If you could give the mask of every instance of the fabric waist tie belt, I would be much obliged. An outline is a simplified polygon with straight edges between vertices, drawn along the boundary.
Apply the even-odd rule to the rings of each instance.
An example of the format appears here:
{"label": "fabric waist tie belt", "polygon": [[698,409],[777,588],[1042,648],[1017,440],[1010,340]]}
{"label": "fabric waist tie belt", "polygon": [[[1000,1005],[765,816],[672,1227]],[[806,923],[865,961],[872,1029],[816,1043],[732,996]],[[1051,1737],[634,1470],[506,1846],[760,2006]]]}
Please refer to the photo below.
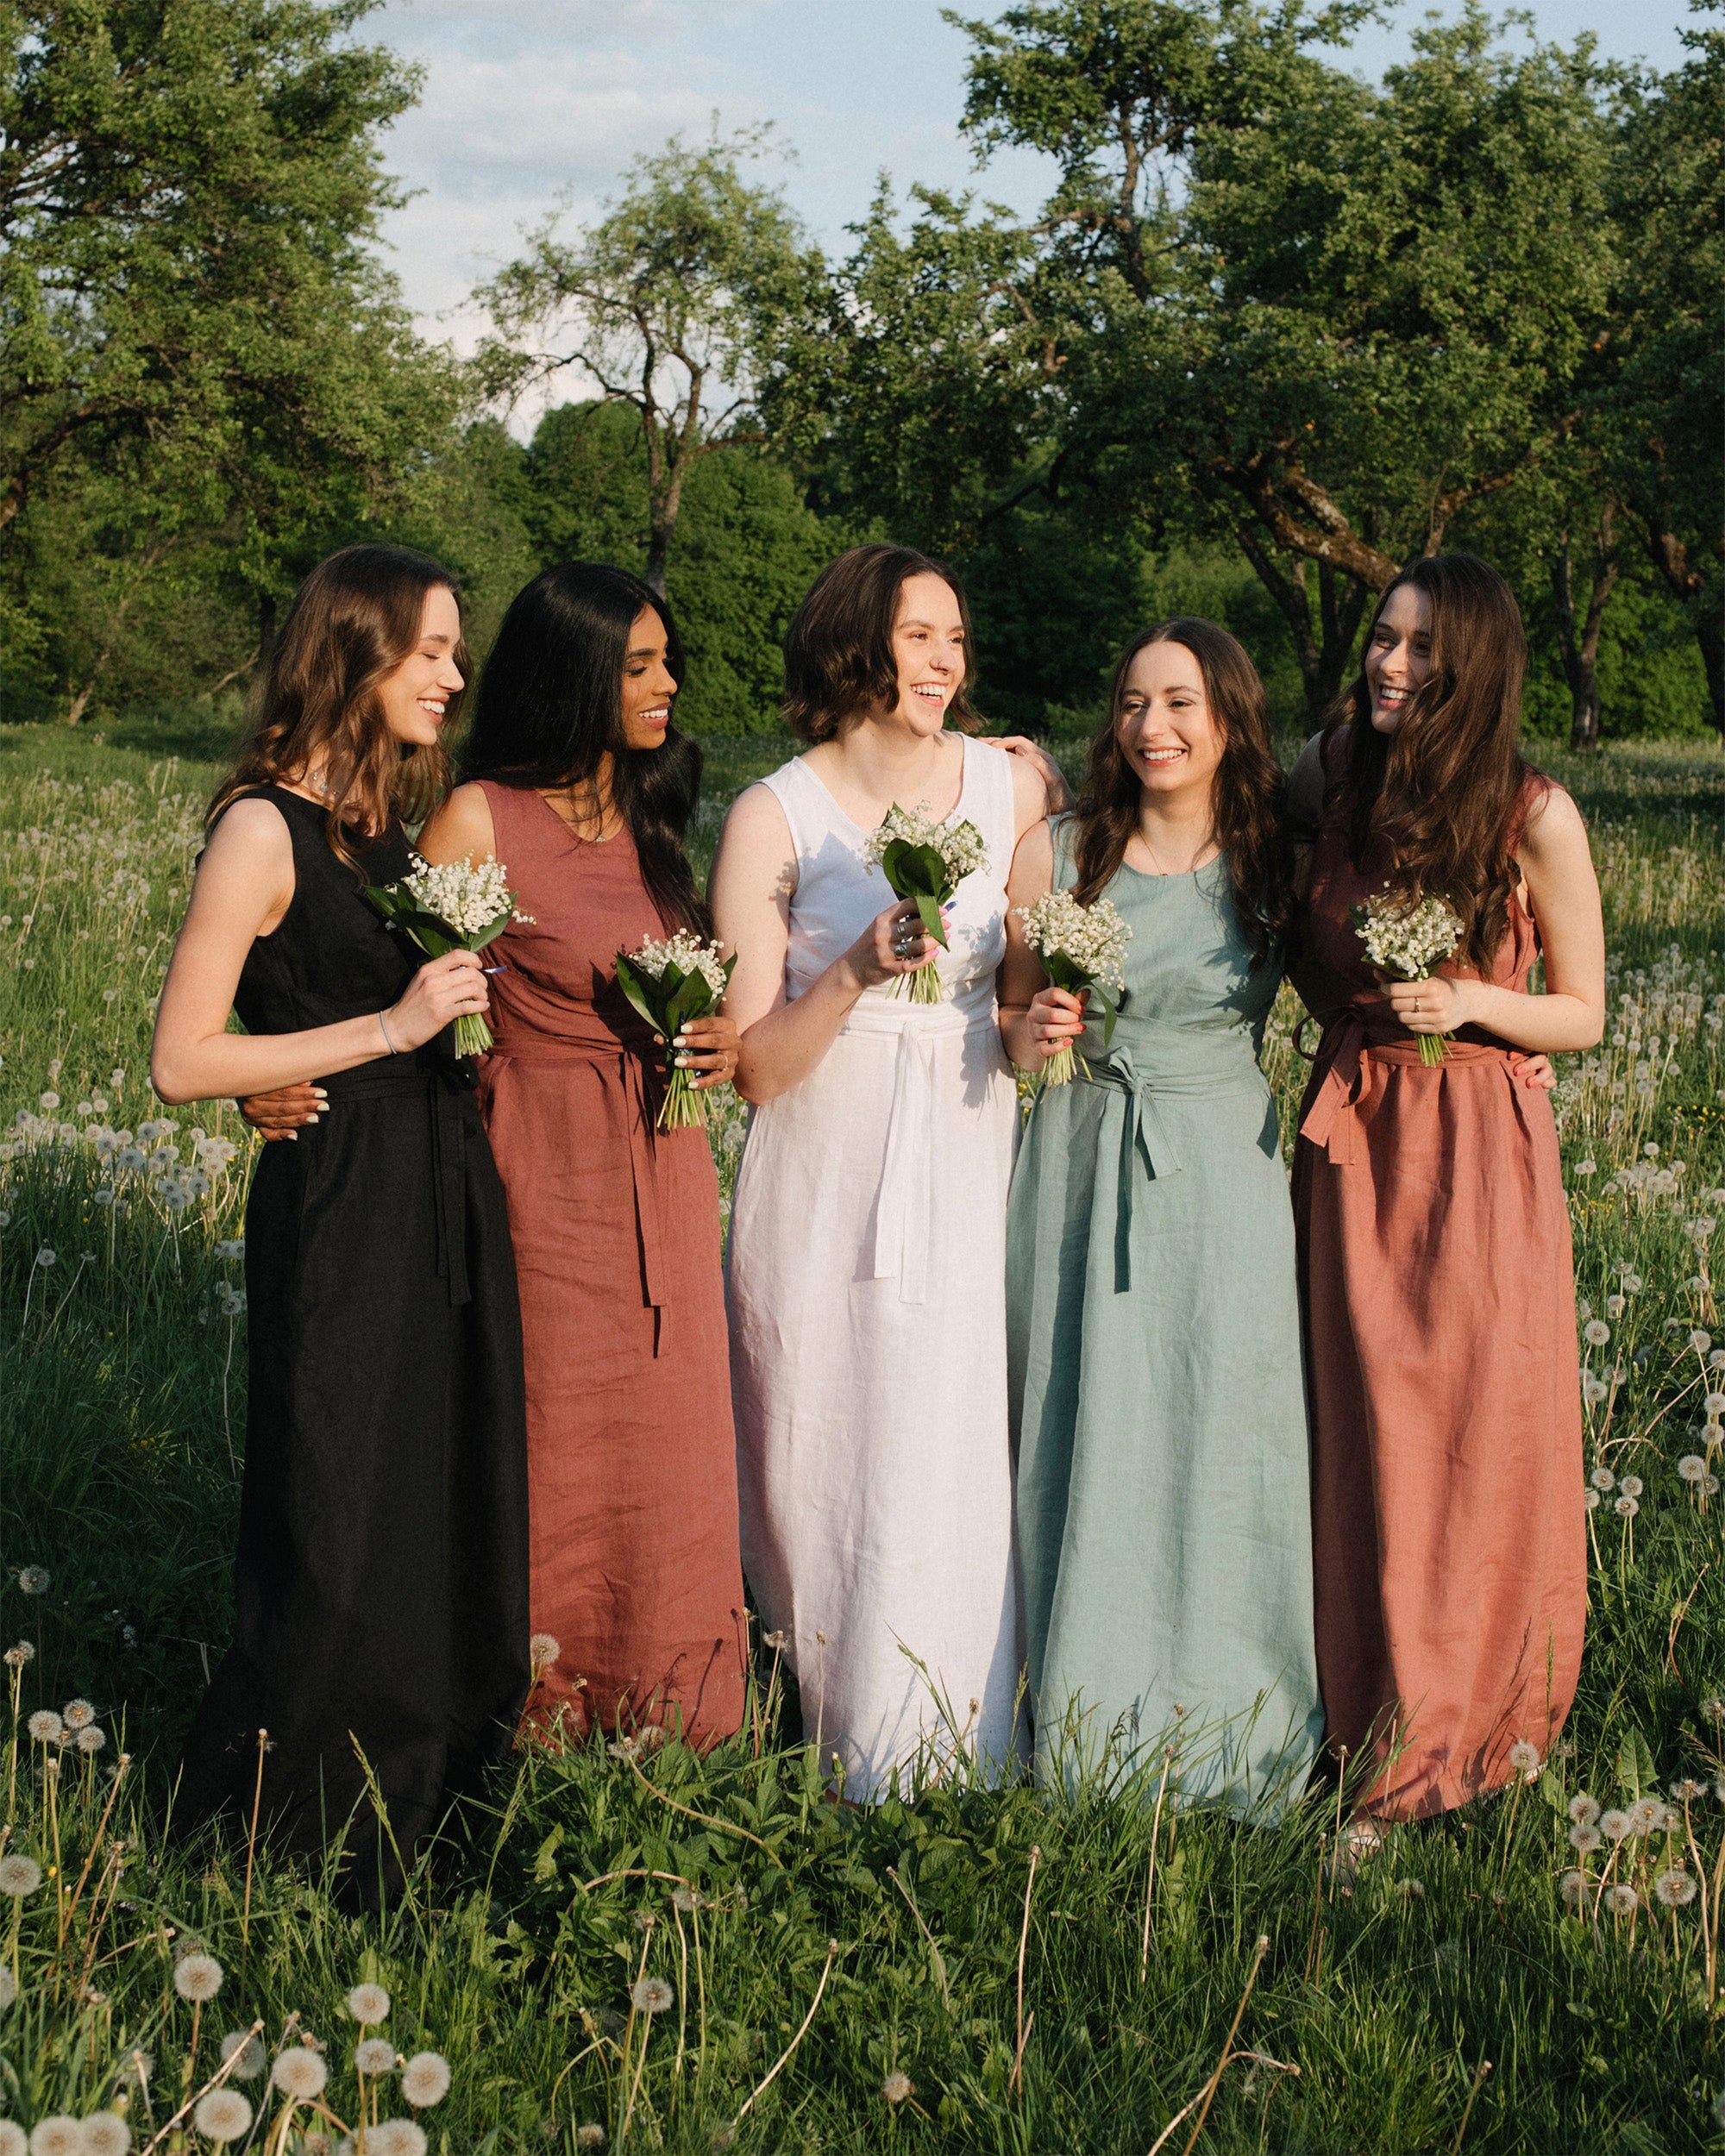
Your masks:
{"label": "fabric waist tie belt", "polygon": [[[1120,1125],[1118,1137],[1114,1238],[1115,1293],[1129,1292],[1132,1282],[1131,1233],[1134,1200],[1134,1156],[1141,1156],[1153,1179],[1160,1182],[1181,1173],[1181,1165],[1157,1106],[1159,1097],[1214,1098],[1221,1094],[1259,1087],[1263,1082],[1254,1062],[1250,1073],[1219,1069],[1213,1056],[1199,1051],[1166,1061],[1146,1041],[1144,1052],[1150,1067],[1141,1072],[1130,1044],[1119,1044],[1102,1056],[1089,1056],[1089,1084],[1120,1096]],[[1103,1149],[1107,1144],[1113,1117],[1106,1113],[1097,1128],[1097,1185],[1101,1185]]]}
{"label": "fabric waist tie belt", "polygon": [[626,1097],[628,1135],[637,1227],[641,1253],[643,1298],[656,1313],[654,1358],[661,1358],[668,1350],[669,1310],[667,1301],[664,1232],[652,1168],[657,1148],[656,1110],[649,1081],[649,1058],[656,1054],[650,1035],[630,1044],[609,1031],[588,1039],[555,1039],[536,1032],[522,1042],[506,1029],[499,1034],[493,1056],[525,1066],[581,1062],[618,1073]]}
{"label": "fabric waist tie belt", "polygon": [[427,1103],[433,1169],[437,1275],[447,1282],[450,1307],[458,1308],[472,1300],[467,1263],[466,1208],[466,1123],[462,1100],[474,1091],[475,1081],[468,1063],[422,1050],[317,1079],[331,1103],[420,1099]]}
{"label": "fabric waist tie belt", "polygon": [[[1366,1085],[1368,1062],[1391,1066],[1423,1066],[1417,1037],[1402,1037],[1371,1041],[1358,1011],[1351,1008],[1326,1022],[1314,1064],[1320,1087],[1300,1127],[1300,1135],[1324,1150],[1333,1166],[1352,1166],[1358,1159],[1359,1119],[1357,1111]],[[1496,1063],[1509,1075],[1521,1052],[1491,1044],[1446,1039],[1444,1062],[1430,1068],[1436,1072],[1484,1063]],[[1524,1088],[1512,1084],[1517,1112],[1525,1121]]]}
{"label": "fabric waist tie belt", "polygon": [[900,1301],[920,1305],[927,1301],[932,1185],[935,1163],[935,1043],[975,1033],[998,1033],[991,999],[988,1009],[979,1013],[954,1006],[890,1007],[858,1004],[840,1031],[846,1034],[897,1035],[897,1047],[887,1143],[874,1211],[872,1245],[865,1254],[866,1275],[877,1280],[899,1277]]}

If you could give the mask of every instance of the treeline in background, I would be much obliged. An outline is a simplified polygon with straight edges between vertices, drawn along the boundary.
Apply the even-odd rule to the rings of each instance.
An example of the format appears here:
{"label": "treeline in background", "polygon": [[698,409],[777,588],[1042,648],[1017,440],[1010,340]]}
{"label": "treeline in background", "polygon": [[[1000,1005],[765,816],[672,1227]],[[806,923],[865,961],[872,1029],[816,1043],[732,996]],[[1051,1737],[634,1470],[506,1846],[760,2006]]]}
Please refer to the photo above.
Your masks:
{"label": "treeline in background", "polygon": [[[1069,732],[1093,718],[1113,651],[1145,619],[1189,610],[1226,620],[1261,660],[1284,724],[1314,724],[1345,680],[1373,597],[1411,555],[1467,545],[1515,582],[1534,641],[1529,726],[1573,741],[1725,729],[1720,373],[1725,46],[1716,0],[1697,0],[1682,67],[1659,76],[1498,28],[1478,8],[1409,32],[1403,60],[1373,87],[1327,57],[1373,10],[1367,2],[1049,0],[963,24],[971,42],[963,126],[982,162],[975,196],[881,186],[842,260],[824,255],[785,206],[769,130],[673,144],[633,166],[593,223],[549,216],[476,298],[489,329],[467,361],[416,335],[375,242],[397,200],[381,134],[418,93],[415,71],[359,34],[372,0],[20,0],[0,14],[9,45],[0,146],[0,511],[7,718],[85,723],[145,708],[227,710],[245,688],[296,580],[335,545],[384,536],[434,552],[461,579],[480,652],[510,594],[542,565],[577,555],[624,562],[668,592],[695,661],[680,716],[710,734],[775,730],[781,634],[819,563],[856,538],[886,535],[945,554],[966,577],[976,610],[982,710],[999,725]],[[1046,153],[1055,185],[1028,223],[988,203],[987,155],[1010,144]]]}

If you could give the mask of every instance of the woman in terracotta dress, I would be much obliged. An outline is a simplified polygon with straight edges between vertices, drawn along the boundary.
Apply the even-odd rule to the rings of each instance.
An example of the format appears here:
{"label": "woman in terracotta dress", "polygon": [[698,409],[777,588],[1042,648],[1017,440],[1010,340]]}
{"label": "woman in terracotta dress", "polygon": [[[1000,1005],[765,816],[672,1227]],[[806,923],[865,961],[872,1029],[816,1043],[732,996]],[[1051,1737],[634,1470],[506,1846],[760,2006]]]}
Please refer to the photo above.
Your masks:
{"label": "woman in terracotta dress", "polygon": [[[506,1194],[519,1282],[525,1355],[533,1629],[558,1645],[535,1694],[535,1716],[546,1729],[629,1731],[656,1724],[699,1745],[737,1730],[742,1719],[746,1643],[717,1178],[704,1130],[656,1131],[665,1050],[627,1003],[616,983],[616,956],[680,928],[709,932],[682,841],[698,798],[700,751],[670,724],[684,661],[665,603],[621,569],[576,562],[544,571],[511,603],[486,667],[457,788],[421,834],[420,849],[433,862],[496,855],[524,913],[487,951],[495,1049],[481,1063],[480,1105]],[[735,1068],[736,1027],[718,1017],[693,1023],[669,1049],[711,1086]]]}
{"label": "woman in terracotta dress", "polygon": [[[1603,1030],[1603,939],[1599,897],[1582,818],[1567,793],[1526,767],[1516,745],[1526,642],[1509,586],[1484,562],[1460,554],[1418,560],[1385,592],[1368,636],[1361,679],[1294,773],[1293,802],[1315,823],[1295,982],[1323,1033],[1302,1107],[1294,1186],[1313,1435],[1317,1651],[1331,1748],[1366,1810],[1393,1819],[1434,1814],[1509,1781],[1518,1739],[1546,1752],[1567,1714],[1578,1679],[1585,1608],[1582,1438],[1570,1233],[1552,1110],[1520,1051],[1585,1050]],[[1464,924],[1457,950],[1433,980],[1389,981],[1368,965],[1350,910],[1386,890],[1446,899]],[[1421,1064],[1420,1035],[1448,1036],[1442,1062]],[[1546,993],[1528,993],[1529,968],[1543,955]]]}

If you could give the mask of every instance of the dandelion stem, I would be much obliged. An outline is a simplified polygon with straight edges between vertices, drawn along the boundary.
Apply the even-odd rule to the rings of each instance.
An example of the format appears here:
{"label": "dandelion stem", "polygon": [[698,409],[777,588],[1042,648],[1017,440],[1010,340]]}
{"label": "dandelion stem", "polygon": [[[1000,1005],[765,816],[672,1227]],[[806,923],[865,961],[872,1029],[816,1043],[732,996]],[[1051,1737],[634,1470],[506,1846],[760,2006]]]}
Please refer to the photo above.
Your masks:
{"label": "dandelion stem", "polygon": [[1164,1794],[1173,1756],[1173,1747],[1164,1747],[1162,1770],[1153,1818],[1151,1844],[1146,1883],[1141,1946],[1140,1971],[1140,1985],[1147,1980],[1147,1967],[1151,1927],[1152,1897],[1157,1866],[1160,1821]]}
{"label": "dandelion stem", "polygon": [[[255,2019],[242,2041],[204,2084],[187,2096],[179,2110],[159,2129],[141,2153],[139,2156],[151,2156],[166,2137],[190,2113],[197,2101],[227,2081],[242,2062],[250,2039],[260,2034],[264,2027],[262,2019]],[[293,2108],[291,2104],[284,2116],[291,2117]],[[139,2053],[133,2053],[135,2062],[139,2061]]]}
{"label": "dandelion stem", "polygon": [[1493,2069],[1490,2060],[1483,2059],[1475,2071],[1456,2138],[1452,2147],[1451,2156],[1459,2156],[1473,2106],[1484,2079]]}
{"label": "dandelion stem", "polygon": [[[644,1977],[650,1948],[653,1920],[650,1916],[646,1919],[641,1961],[635,1985],[631,1987],[630,2009],[624,2034],[622,2074],[626,2078],[632,2032],[638,2013],[634,1993]],[[652,2017],[650,2013],[644,2016],[643,2039],[634,2081],[630,2090],[618,2137],[619,2143],[626,2140],[640,2085],[651,2033]]]}
{"label": "dandelion stem", "polygon": [[1319,1947],[1319,1927],[1324,1896],[1325,1838],[1320,1832],[1318,1843],[1317,1866],[1314,1906],[1302,1982],[1310,1983],[1314,1978],[1314,1958]]}
{"label": "dandelion stem", "polygon": [[886,1872],[906,1902],[930,1948],[944,2009],[950,2015],[952,2009],[944,1964],[938,1946],[913,1898],[895,1867],[888,1865]]}
{"label": "dandelion stem", "polygon": [[812,2000],[802,2022],[785,2051],[737,2113],[733,2125],[737,2127],[753,2104],[784,2067],[800,2044],[812,2022],[838,1949],[837,1939],[829,1939],[826,1959]]}
{"label": "dandelion stem", "polygon": [[1009,2090],[1019,2086],[1025,2048],[1028,2032],[1024,2012],[1024,1980],[1031,1907],[1035,1877],[1041,1854],[1039,1846],[1032,1845],[1031,1849],[1017,1966],[1017,2032],[1014,2062],[1009,2082]]}
{"label": "dandelion stem", "polygon": [[60,1935],[60,1946],[63,1947],[66,1934],[104,1838],[121,1785],[130,1763],[130,1754],[122,1752],[117,1760],[116,1774],[94,1837],[65,1915],[65,1921]]}
{"label": "dandelion stem", "polygon": [[674,1897],[671,1904],[679,1940],[680,1977],[678,1995],[679,2029],[677,2050],[674,2065],[674,2079],[680,2079],[686,2047],[687,1998],[687,1941],[681,1922],[681,1913]]}
{"label": "dandelion stem", "polygon": [[1216,2065],[1202,2093],[1198,2115],[1182,2155],[1189,2156],[1200,2136],[1232,2053],[1233,2046],[1270,1942],[1268,1935],[1260,1934],[1257,1939],[1245,1985]]}
{"label": "dandelion stem", "polygon": [[262,1772],[267,1742],[267,1730],[260,1727],[257,1733],[257,1757],[254,1800],[249,1825],[242,1909],[242,1975],[243,1978],[248,1941],[249,1911],[253,1882],[255,1847],[260,1807]]}
{"label": "dandelion stem", "polygon": [[681,1814],[743,1838],[763,1851],[781,1870],[784,1868],[782,1861],[766,1842],[749,1830],[728,1821],[697,1811],[678,1802],[656,1786],[643,1771],[635,1759],[625,1754],[626,1763],[641,1783],[656,1799]]}

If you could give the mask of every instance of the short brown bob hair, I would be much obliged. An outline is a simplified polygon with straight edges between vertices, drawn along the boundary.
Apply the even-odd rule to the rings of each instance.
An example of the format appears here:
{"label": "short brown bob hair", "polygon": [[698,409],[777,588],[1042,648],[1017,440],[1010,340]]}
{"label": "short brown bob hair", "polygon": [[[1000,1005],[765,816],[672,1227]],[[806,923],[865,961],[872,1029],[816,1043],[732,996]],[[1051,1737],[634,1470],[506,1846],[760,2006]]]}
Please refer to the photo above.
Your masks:
{"label": "short brown bob hair", "polygon": [[965,641],[965,674],[947,710],[947,721],[966,733],[976,731],[981,722],[966,699],[974,661],[971,622],[963,588],[950,567],[914,549],[877,542],[856,546],[836,558],[819,575],[789,624],[784,642],[785,685],[781,712],[791,732],[811,743],[831,739],[846,719],[876,707],[896,705],[899,677],[891,642],[900,592],[907,579],[920,574],[936,575],[950,587],[957,603]]}

